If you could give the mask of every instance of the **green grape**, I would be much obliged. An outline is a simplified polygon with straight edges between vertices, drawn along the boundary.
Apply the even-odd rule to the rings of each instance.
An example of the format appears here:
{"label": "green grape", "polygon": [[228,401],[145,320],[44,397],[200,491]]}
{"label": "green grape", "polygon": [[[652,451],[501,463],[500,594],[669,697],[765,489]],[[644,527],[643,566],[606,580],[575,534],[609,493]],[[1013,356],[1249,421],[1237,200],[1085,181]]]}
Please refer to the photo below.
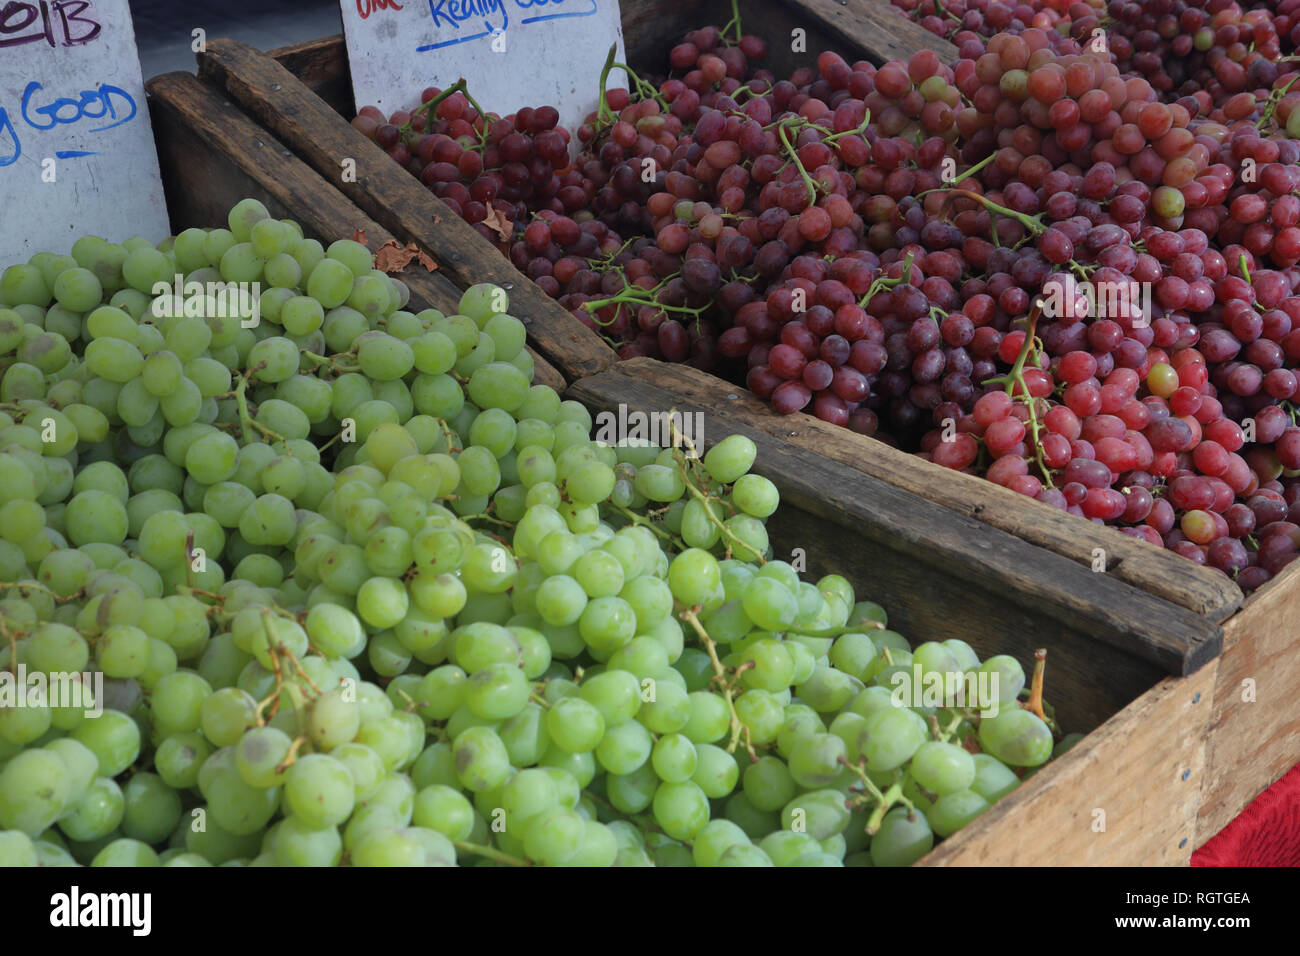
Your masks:
{"label": "green grape", "polygon": [[916,782],[929,791],[941,796],[971,787],[976,773],[975,763],[970,753],[956,744],[927,740],[913,755],[909,770]]}
{"label": "green grape", "polygon": [[217,689],[203,700],[200,709],[200,726],[205,737],[217,748],[232,746],[240,739],[246,729],[256,723],[257,703],[251,695],[238,688],[229,686]]}
{"label": "green grape", "polygon": [[874,866],[908,866],[920,859],[932,848],[934,835],[924,815],[920,813],[912,813],[901,807],[887,812],[879,830],[872,838],[870,852]]}
{"label": "green grape", "polygon": [[306,287],[307,295],[316,300],[326,309],[334,309],[346,302],[352,291],[354,276],[353,271],[345,264],[332,257],[320,261],[307,276]]}
{"label": "green grape", "polygon": [[69,770],[58,755],[48,750],[37,748],[22,751],[7,762],[0,772],[0,826],[7,830],[17,830],[34,837],[49,826],[64,813],[70,792]]}
{"label": "green grape", "polygon": [[753,441],[743,435],[730,435],[705,453],[703,460],[705,467],[713,479],[723,484],[731,484],[747,473],[753,465],[758,450]]}
{"label": "green grape", "polygon": [[687,737],[679,733],[662,735],[654,746],[651,760],[656,773],[666,783],[681,783],[692,778],[696,770],[698,758],[695,746]]}
{"label": "green grape", "polygon": [[596,759],[610,774],[621,775],[630,774],[646,764],[652,753],[654,742],[649,732],[639,722],[628,720],[607,729],[595,750]]}
{"label": "green grape", "polygon": [[842,770],[841,761],[848,759],[844,741],[840,737],[830,733],[810,733],[796,740],[790,749],[788,760],[789,770],[796,784],[807,789],[819,789],[832,785]]}
{"label": "green grape", "polygon": [[1053,744],[1051,731],[1043,721],[1030,711],[1018,708],[1004,710],[995,717],[982,719],[979,728],[979,740],[984,751],[999,760],[1012,766],[1034,767],[1043,764],[1051,757]]}
{"label": "green grape", "polygon": [[586,833],[586,822],[575,812],[557,807],[538,814],[527,821],[524,842],[525,851],[529,859],[546,866],[557,866],[563,864],[578,854]]}
{"label": "green grape", "polygon": [[492,316],[508,312],[509,299],[505,290],[498,286],[488,283],[480,283],[469,287],[462,295],[458,308],[461,315],[470,318],[480,327],[484,327]]}
{"label": "green grape", "polygon": [[[248,198],[240,201],[232,208],[228,216],[229,231],[237,242],[247,242],[251,236],[254,226],[261,221],[270,218],[270,213],[262,203],[255,199]],[[216,230],[220,232],[225,230]]]}
{"label": "green grape", "polygon": [[656,791],[652,803],[654,818],[668,836],[678,840],[687,841],[695,839],[709,821],[709,801],[703,790],[692,781],[678,783],[662,783]]}
{"label": "green grape", "polygon": [[329,755],[344,765],[348,770],[353,780],[354,798],[358,805],[372,798],[380,789],[386,777],[387,769],[381,756],[365,744],[353,741],[341,744],[331,749]]}
{"label": "green grape", "polygon": [[343,841],[336,827],[315,827],[295,815],[288,817],[279,825],[274,839],[273,856],[275,864],[279,866],[314,866],[323,867],[336,866],[342,857]]}
{"label": "green grape", "polygon": [[576,697],[569,697],[554,703],[547,713],[546,722],[548,735],[555,746],[568,753],[574,754],[587,753],[594,749],[605,733],[605,721],[600,711],[586,700]]}
{"label": "green grape", "polygon": [[732,502],[746,514],[759,518],[765,518],[774,513],[779,502],[779,493],[776,487],[770,480],[758,475],[748,474],[736,480],[732,490]]}
{"label": "green grape", "polygon": [[190,672],[177,672],[162,678],[154,687],[150,697],[150,708],[156,721],[172,731],[186,732],[197,730],[201,722],[201,711],[204,700],[214,692],[208,682],[197,674]]}
{"label": "green grape", "polygon": [[65,270],[58,275],[53,284],[53,295],[60,305],[73,312],[87,312],[99,304],[103,297],[103,290],[98,278],[91,270],[78,267]]}
{"label": "green grape", "polygon": [[339,825],[351,814],[355,801],[352,776],[345,765],[334,758],[324,754],[309,754],[297,758],[285,774],[284,793],[286,802],[296,816],[306,824],[315,828]]}
{"label": "green grape", "polygon": [[157,773],[141,772],[133,775],[123,788],[125,810],[122,820],[122,831],[129,838],[150,844],[156,844],[165,840],[175,829],[181,818],[182,806],[180,796]]}
{"label": "green grape", "polygon": [[[0,867],[34,867],[38,865],[38,858],[36,846],[27,834],[14,830],[0,832]],[[53,848],[51,844],[45,845]]]}
{"label": "green grape", "polygon": [[733,847],[751,845],[748,835],[738,826],[729,820],[710,820],[693,840],[692,853],[694,864],[699,867],[711,867],[720,865],[723,856]]}
{"label": "green grape", "polygon": [[924,815],[935,833],[942,837],[948,837],[969,823],[990,807],[990,803],[983,797],[972,790],[963,789],[950,792],[940,797]]}
{"label": "green grape", "polygon": [[249,786],[260,789],[278,786],[286,782],[286,774],[278,766],[289,757],[292,740],[287,733],[273,726],[253,728],[244,733],[235,747],[234,764],[239,777]]}
{"label": "green grape", "polygon": [[140,841],[127,838],[120,838],[103,847],[94,857],[90,865],[94,867],[150,867],[160,865],[159,856],[150,846]]}
{"label": "green grape", "polygon": [[858,750],[867,760],[867,769],[874,772],[882,772],[894,769],[909,761],[928,737],[928,730],[923,719],[910,709],[892,707],[873,713],[868,717],[858,741]]}
{"label": "green grape", "polygon": [[792,800],[796,792],[796,784],[786,764],[778,758],[764,755],[744,770],[742,781],[745,795],[756,808],[762,811],[778,811]]}
{"label": "green grape", "polygon": [[1021,781],[1012,770],[996,758],[988,754],[981,753],[973,756],[975,775],[969,788],[991,804],[1005,796],[1018,787]]}
{"label": "green grape", "polygon": [[154,756],[154,765],[161,779],[169,786],[178,790],[196,786],[200,767],[211,753],[211,746],[196,732],[169,735],[158,747]]}
{"label": "green grape", "polygon": [[503,742],[492,729],[485,727],[469,727],[456,737],[453,743],[458,779],[464,788],[478,792],[498,786],[506,780],[510,771],[509,755]]}
{"label": "green grape", "polygon": [[463,841],[468,839],[473,829],[473,807],[463,794],[448,785],[431,785],[423,788],[416,795],[412,821],[415,825],[438,831],[452,841]]}
{"label": "green grape", "polygon": [[469,679],[465,694],[465,703],[478,717],[500,721],[513,716],[522,710],[532,692],[532,685],[517,666],[511,663],[494,663],[474,672]]}

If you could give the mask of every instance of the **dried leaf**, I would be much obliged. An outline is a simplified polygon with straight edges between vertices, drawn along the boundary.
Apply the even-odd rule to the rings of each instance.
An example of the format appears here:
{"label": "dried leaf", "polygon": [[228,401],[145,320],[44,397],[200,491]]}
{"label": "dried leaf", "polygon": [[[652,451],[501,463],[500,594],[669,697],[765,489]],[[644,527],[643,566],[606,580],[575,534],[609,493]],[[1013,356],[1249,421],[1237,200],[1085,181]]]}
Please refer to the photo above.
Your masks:
{"label": "dried leaf", "polygon": [[375,267],[384,273],[392,274],[404,272],[412,261],[416,261],[429,272],[436,270],[438,266],[434,260],[414,243],[409,243],[403,246],[396,240],[388,240],[375,254]]}
{"label": "dried leaf", "polygon": [[366,245],[366,233],[364,229],[356,228],[353,233],[352,238],[355,241],[363,245]]}
{"label": "dried leaf", "polygon": [[498,235],[503,243],[509,243],[513,234],[513,223],[501,213],[496,207],[489,205],[486,217],[482,223]]}

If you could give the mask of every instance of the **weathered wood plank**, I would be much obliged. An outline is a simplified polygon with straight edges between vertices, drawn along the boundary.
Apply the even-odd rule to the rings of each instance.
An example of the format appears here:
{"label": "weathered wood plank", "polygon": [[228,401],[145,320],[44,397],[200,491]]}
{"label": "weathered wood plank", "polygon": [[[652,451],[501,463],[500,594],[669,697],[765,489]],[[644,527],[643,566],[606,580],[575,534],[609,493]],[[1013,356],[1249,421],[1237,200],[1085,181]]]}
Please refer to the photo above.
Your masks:
{"label": "weathered wood plank", "polygon": [[1211,666],[1186,679],[1168,678],[1092,732],[1059,759],[1053,761],[976,820],[945,841],[921,861],[921,865],[1039,866],[1084,865],[1128,866],[1187,865],[1195,845],[1197,811],[1205,781],[1206,733],[1214,706],[1215,666]]}
{"label": "weathered wood plank", "polygon": [[958,49],[951,43],[937,36],[910,19],[887,0],[855,0],[851,4],[839,0],[783,0],[784,3],[856,49],[864,50],[867,57],[877,64],[896,59],[905,61],[921,48],[936,51],[942,62],[952,64],[958,60]]}
{"label": "weathered wood plank", "polygon": [[[734,404],[724,405],[718,388],[682,388],[694,377],[696,384],[717,382],[707,375],[649,360],[632,360],[571,387],[571,394],[594,406],[613,409],[620,403],[644,411],[704,411],[707,427],[720,437],[736,431],[747,435],[761,447],[758,467],[779,482],[784,498],[807,513],[841,523],[850,515],[864,522],[863,535],[873,535],[879,547],[927,562],[950,577],[994,594],[999,606],[1016,607],[1067,630],[1083,632],[1084,646],[1110,645],[1176,674],[1192,673],[1219,654],[1221,628],[1199,615],[1146,594],[1111,575],[1097,574],[1066,558],[1041,549],[991,525],[963,516],[805,444],[795,445],[770,426],[774,418],[769,412],[757,419],[735,414]],[[946,613],[965,613],[963,605],[949,605]]]}
{"label": "weathered wood plank", "polygon": [[[403,241],[415,241],[430,252],[446,276],[462,288],[480,282],[494,282],[510,290],[512,312],[526,325],[532,345],[570,380],[599,371],[616,362],[615,353],[600,338],[531,282],[490,244],[428,190],[272,58],[236,40],[210,40],[206,52],[199,55],[200,75],[218,84],[322,176],[324,188],[337,188],[369,215]],[[346,158],[356,161],[356,181],[343,181],[339,166]]]}
{"label": "weathered wood plank", "polygon": [[331,36],[278,48],[267,52],[330,105],[333,110],[350,119],[355,109],[345,42],[342,33]]}
{"label": "weathered wood plank", "polygon": [[1226,619],[1242,602],[1241,590],[1226,576],[1117,532],[1048,507],[985,480],[932,465],[906,453],[805,414],[779,416],[749,392],[687,366],[664,364],[653,373],[662,387],[705,408],[726,409],[726,416],[783,439],[799,448],[816,452],[1028,541],[1091,569],[1096,547],[1104,551],[1107,577],[1113,578],[1217,622]]}
{"label": "weathered wood plank", "polygon": [[1207,760],[1206,790],[1195,841],[1199,847],[1235,818],[1250,802],[1300,760],[1300,562],[1296,562],[1249,598],[1242,610],[1224,625],[1224,654],[1219,666]]}
{"label": "weathered wood plank", "polygon": [[[228,210],[243,197],[259,198],[276,217],[295,219],[308,235],[326,243],[352,236],[355,229],[364,230],[367,246],[374,252],[393,236],[369,218],[219,94],[190,74],[177,72],[153,78],[146,84],[173,232],[192,226],[209,227],[225,223]],[[456,310],[461,291],[437,272],[429,273],[417,266],[400,275],[411,291],[411,306],[417,310],[433,307],[449,314]],[[564,377],[534,351],[535,381],[563,390]]]}

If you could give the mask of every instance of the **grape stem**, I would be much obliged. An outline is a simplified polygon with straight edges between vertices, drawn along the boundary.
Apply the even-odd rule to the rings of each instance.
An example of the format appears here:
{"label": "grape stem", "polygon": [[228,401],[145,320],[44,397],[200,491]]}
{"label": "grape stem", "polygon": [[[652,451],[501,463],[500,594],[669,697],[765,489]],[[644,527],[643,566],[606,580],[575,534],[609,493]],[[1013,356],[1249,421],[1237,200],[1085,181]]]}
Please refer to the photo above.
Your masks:
{"label": "grape stem", "polygon": [[338,373],[361,372],[360,365],[350,365],[339,362],[338,360],[349,353],[344,353],[334,356],[325,356],[305,350],[300,353],[316,365],[329,365],[332,371]]}
{"label": "grape stem", "polygon": [[636,88],[636,95],[641,100],[652,99],[659,103],[662,109],[666,112],[670,107],[666,100],[661,96],[654,85],[644,80],[627,64],[620,62],[614,62],[613,67],[624,70]]}
{"label": "grape stem", "polygon": [[721,28],[720,33],[725,37],[728,31],[734,26],[736,41],[737,43],[742,37],[741,19],[738,4],[738,0],[731,0],[732,17],[725,26]]}
{"label": "grape stem", "polygon": [[655,534],[682,550],[686,550],[686,545],[677,537],[636,512],[630,509],[612,502],[607,502],[608,507],[625,517],[634,524],[644,526]]}
{"label": "grape stem", "polygon": [[790,156],[809,192],[809,205],[815,205],[817,200],[817,185],[806,170],[786,134],[786,129],[794,124],[787,122],[782,122],[777,127],[778,136],[782,144]]}
{"label": "grape stem", "polygon": [[[410,111],[412,118],[417,114],[422,113],[428,114],[448,98],[458,92],[467,92],[467,81],[462,77],[431,99]],[[406,124],[399,128],[403,133],[411,130],[411,123],[409,119]]]}
{"label": "grape stem", "polygon": [[601,71],[599,81],[599,96],[596,114],[597,124],[612,125],[617,121],[617,117],[609,106],[607,96],[607,90],[608,76],[615,63],[617,52],[617,43],[613,43],[610,47]]}
{"label": "grape stem", "polygon": [[995,151],[979,162],[970,167],[947,184],[947,187],[955,186],[980,171],[996,158],[997,153]]}
{"label": "grape stem", "polygon": [[908,251],[903,260],[902,270],[899,277],[889,278],[883,273],[874,280],[858,302],[859,307],[866,309],[871,299],[880,292],[891,289],[908,280],[910,276],[913,258],[913,254]]}
{"label": "grape stem", "polygon": [[277,773],[284,773],[288,768],[292,766],[296,760],[297,752],[307,739],[304,735],[299,735],[294,738],[284,759],[277,765],[275,769]]}
{"label": "grape stem", "polygon": [[252,418],[250,414],[246,393],[250,376],[259,369],[265,366],[265,362],[245,371],[241,376],[234,393],[234,397],[236,401],[241,424],[241,431],[244,444],[250,444],[255,440],[252,431]]}
{"label": "grape stem", "polygon": [[[876,806],[864,829],[870,835],[874,835],[878,831],[885,814],[895,803],[902,803],[914,814],[916,808],[902,793],[902,785],[898,782],[893,783],[887,791],[883,792],[870,778],[865,769],[865,757],[860,758],[857,764],[850,763],[845,757],[841,756],[838,761],[861,780],[865,794],[871,797]],[[846,807],[851,810],[861,803],[866,803],[863,797],[847,799]]]}
{"label": "grape stem", "polygon": [[1045,668],[1047,653],[1045,647],[1035,650],[1035,662],[1028,702],[1020,705],[1025,709],[1036,715],[1047,724],[1048,718],[1043,709],[1043,697]]}
{"label": "grape stem", "polygon": [[983,385],[1004,385],[1007,395],[1025,402],[1029,413],[1028,426],[1034,450],[1035,461],[1043,476],[1046,487],[1055,488],[1050,471],[1044,459],[1040,439],[1041,430],[1044,426],[1039,421],[1036,398],[1031,395],[1024,377],[1025,365],[1031,354],[1038,354],[1039,341],[1036,337],[1036,325],[1042,313],[1043,299],[1037,299],[1027,318],[1025,341],[1010,372],[1006,375],[986,380]]}
{"label": "grape stem", "polygon": [[822,143],[824,144],[833,143],[846,136],[853,135],[861,135],[865,133],[870,122],[871,118],[871,111],[867,108],[863,121],[857,128],[836,133],[833,132],[823,138]]}
{"label": "grape stem", "polygon": [[950,18],[959,23],[963,22],[960,18],[948,10],[942,5],[941,0],[934,0],[934,5],[938,14],[942,16]]}
{"label": "grape stem", "polygon": [[[981,194],[968,190],[949,190],[949,202],[965,198],[975,200],[991,212],[1011,218],[1019,222],[1031,233],[1036,236],[1045,232],[1047,228],[1039,218],[1015,211],[991,201]],[[930,192],[941,190],[933,190],[920,194],[924,196]],[[949,187],[960,180],[955,180]],[[968,170],[967,175],[972,171]]]}
{"label": "grape stem", "polygon": [[1300,78],[1300,73],[1291,79],[1285,86],[1270,93],[1261,112],[1261,116],[1256,124],[1256,128],[1261,129],[1274,115],[1277,107],[1280,102]]}
{"label": "grape stem", "polygon": [[748,726],[743,723],[735,707],[732,682],[718,656],[715,642],[710,638],[698,617],[700,607],[697,605],[682,612],[680,616],[692,627],[708,655],[715,675],[713,680],[721,689],[730,717],[731,736],[726,751],[734,755],[743,734],[745,747],[752,761],[756,763],[758,759],[752,743],[752,736]]}
{"label": "grape stem", "polygon": [[507,865],[519,867],[528,867],[533,865],[526,860],[515,857],[491,847],[464,841],[453,841],[454,845],[458,850],[480,856]]}

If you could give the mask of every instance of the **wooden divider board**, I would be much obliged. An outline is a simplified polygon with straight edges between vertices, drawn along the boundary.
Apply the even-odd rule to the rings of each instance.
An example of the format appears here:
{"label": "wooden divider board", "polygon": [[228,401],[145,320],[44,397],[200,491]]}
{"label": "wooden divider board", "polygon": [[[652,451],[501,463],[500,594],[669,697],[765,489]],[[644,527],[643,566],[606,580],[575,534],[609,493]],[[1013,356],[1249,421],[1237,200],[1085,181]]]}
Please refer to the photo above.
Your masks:
{"label": "wooden divider board", "polygon": [[783,0],[786,5],[816,21],[825,29],[857,48],[866,51],[871,59],[878,63],[893,59],[906,60],[921,48],[936,51],[942,63],[953,64],[959,59],[956,46],[919,25],[887,0],[854,0],[850,4],[839,0]]}
{"label": "wooden divider board", "polygon": [[[1217,656],[1221,645],[1222,629],[1203,617],[1149,595],[1108,574],[1096,574],[1066,558],[1041,549],[991,525],[963,517],[900,486],[864,472],[807,444],[795,445],[770,424],[777,419],[767,411],[761,418],[740,413],[735,403],[721,405],[718,380],[694,369],[636,358],[573,385],[569,394],[595,407],[636,409],[647,412],[704,412],[706,429],[717,440],[733,432],[745,433],[759,445],[758,471],[771,471],[782,488],[783,496],[805,512],[836,522],[846,515],[862,515],[882,547],[928,561],[941,568],[948,577],[991,592],[999,606],[1019,609],[1064,631],[1079,632],[1084,645],[1109,645],[1176,675],[1191,673]],[[960,603],[940,609],[948,615],[964,613]]]}
{"label": "wooden divider board", "polygon": [[[1113,578],[1216,622],[1226,619],[1242,602],[1241,590],[1224,575],[1114,531],[1052,509],[984,479],[941,468],[902,451],[802,413],[781,417],[752,393],[687,366],[634,359],[638,368],[654,368],[653,379],[665,390],[680,396],[683,402],[724,412],[728,417],[785,440],[789,444],[845,464],[964,515],[1010,533],[1091,569],[1095,547],[1105,550],[1106,571],[1095,576]],[[1150,621],[1151,627],[1160,627],[1159,619]]]}
{"label": "wooden divider board", "polygon": [[[394,237],[363,213],[210,86],[188,73],[169,73],[154,78],[146,84],[174,229],[224,224],[229,209],[241,199],[251,196],[265,203],[274,216],[295,219],[308,235],[326,242],[351,237],[356,229],[364,230],[367,245],[373,252]],[[433,307],[449,314],[456,310],[461,291],[440,273],[413,266],[399,276],[409,286],[415,309]],[[534,381],[563,390],[565,378],[534,351]]]}
{"label": "wooden divider board", "polygon": [[[199,54],[200,75],[220,86],[319,174],[320,187],[338,190],[403,242],[414,241],[430,252],[448,278],[461,288],[480,282],[493,282],[506,288],[511,298],[511,312],[526,325],[531,344],[570,381],[600,371],[616,362],[616,354],[600,338],[529,280],[472,228],[371,141],[355,129],[270,56],[236,40],[210,40],[205,53]],[[342,177],[342,164],[351,161],[356,179]]]}

